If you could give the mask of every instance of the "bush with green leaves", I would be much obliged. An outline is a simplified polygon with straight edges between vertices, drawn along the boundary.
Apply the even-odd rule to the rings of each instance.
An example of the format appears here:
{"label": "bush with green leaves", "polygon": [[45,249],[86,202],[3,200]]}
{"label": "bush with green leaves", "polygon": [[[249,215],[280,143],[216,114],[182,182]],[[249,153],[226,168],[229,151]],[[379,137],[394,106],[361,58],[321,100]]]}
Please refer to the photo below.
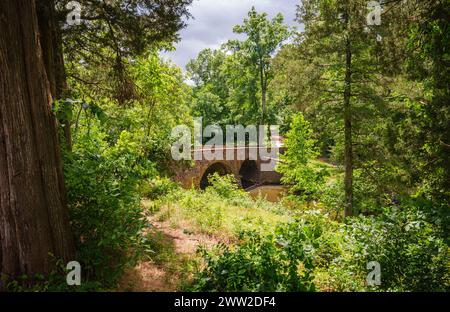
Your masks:
{"label": "bush with green leaves", "polygon": [[274,233],[264,236],[253,231],[242,232],[237,246],[231,247],[221,244],[213,251],[200,250],[206,262],[206,268],[196,276],[192,289],[196,291],[314,291],[313,276],[313,259],[311,254],[314,244],[316,233],[309,227],[301,223],[294,222],[289,224],[279,226]]}
{"label": "bush with green leaves", "polygon": [[437,227],[428,221],[424,214],[414,207],[402,207],[388,211],[377,217],[356,218],[347,229],[348,244],[351,256],[342,262],[363,268],[371,261],[378,261],[381,266],[381,284],[378,289],[392,291],[450,291],[450,249],[440,236]]}
{"label": "bush with green leaves", "polygon": [[[381,213],[384,207],[392,202],[396,197],[394,193],[388,194],[383,194],[377,193],[376,186],[374,184],[362,177],[361,170],[354,170],[353,186],[354,194],[353,201],[354,211],[355,215],[362,214],[377,214]],[[343,173],[336,175],[332,180],[327,183],[326,187],[323,187],[318,197],[319,201],[323,204],[324,210],[335,213],[336,219],[343,220],[343,208],[345,205],[345,197]]]}
{"label": "bush with green leaves", "polygon": [[313,165],[312,161],[319,155],[316,146],[316,142],[313,138],[312,131],[309,122],[305,119],[301,113],[297,113],[292,120],[291,128],[287,133],[285,137],[285,142],[286,152],[280,156],[281,161],[277,166],[277,171],[283,174],[282,181],[285,184],[290,186],[290,192],[302,199],[307,200],[312,200],[317,198],[320,191],[324,184],[326,171],[319,168]]}
{"label": "bush with green leaves", "polygon": [[[318,287],[324,290],[345,291],[446,291],[450,290],[450,247],[445,243],[438,225],[432,223],[427,216],[419,210],[416,203],[405,203],[401,206],[385,208],[382,215],[374,216],[360,216],[349,219],[347,224],[339,223],[329,220],[322,222],[322,233],[317,242],[318,249],[314,251],[314,258]],[[379,262],[381,269],[381,285],[375,286],[368,286],[366,279],[370,271],[367,267],[368,263],[373,261]]]}
{"label": "bush with green leaves", "polygon": [[149,199],[154,200],[158,199],[158,198],[166,196],[179,188],[178,184],[170,179],[170,178],[158,176],[150,180],[146,181],[142,183],[140,190],[141,195]]}
{"label": "bush with green leaves", "polygon": [[132,133],[123,130],[114,145],[107,141],[107,136],[98,120],[93,119],[79,128],[72,152],[65,152],[64,167],[65,177],[72,228],[76,239],[77,251],[77,259],[82,265],[84,276],[87,280],[96,280],[106,287],[112,287],[119,277],[126,266],[133,263],[137,256],[143,239],[141,235],[145,225],[140,204],[139,187],[143,176],[151,175],[154,167],[142,157],[142,150]]}
{"label": "bush with green leaves", "polygon": [[218,173],[214,173],[208,177],[209,185],[206,189],[206,193],[214,194],[226,200],[231,200],[235,199],[236,200],[245,198],[249,198],[247,193],[237,184],[236,179],[233,175],[219,175]]}
{"label": "bush with green leaves", "polygon": [[[348,219],[347,223],[338,222],[318,211],[306,211],[294,222],[280,224],[273,234],[268,233],[243,232],[235,246],[220,245],[213,251],[200,250],[207,266],[196,276],[192,289],[203,291],[311,291],[317,289],[324,291],[450,291],[450,248],[443,238],[441,228],[432,222],[417,206],[417,201],[395,208],[386,208],[383,214],[376,216],[361,216]],[[373,261],[379,262],[381,270],[381,285],[375,286],[368,285],[367,278],[371,270],[366,267]]]}

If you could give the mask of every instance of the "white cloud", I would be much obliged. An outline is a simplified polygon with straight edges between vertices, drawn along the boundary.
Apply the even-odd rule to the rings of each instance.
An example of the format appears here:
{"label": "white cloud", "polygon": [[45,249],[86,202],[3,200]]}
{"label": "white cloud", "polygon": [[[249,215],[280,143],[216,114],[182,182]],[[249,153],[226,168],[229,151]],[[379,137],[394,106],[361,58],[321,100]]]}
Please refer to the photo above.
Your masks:
{"label": "white cloud", "polygon": [[200,51],[206,48],[217,48],[223,43],[232,38],[237,38],[237,34],[233,34],[232,29],[234,25],[240,24],[253,5],[258,12],[267,12],[270,18],[281,12],[285,17],[285,22],[292,26],[299,26],[295,21],[296,5],[299,4],[299,0],[194,0],[189,12],[193,15],[194,19],[188,20],[188,26],[180,32],[181,40],[176,46],[176,51],[161,54],[170,59],[183,68],[191,58],[195,58]]}

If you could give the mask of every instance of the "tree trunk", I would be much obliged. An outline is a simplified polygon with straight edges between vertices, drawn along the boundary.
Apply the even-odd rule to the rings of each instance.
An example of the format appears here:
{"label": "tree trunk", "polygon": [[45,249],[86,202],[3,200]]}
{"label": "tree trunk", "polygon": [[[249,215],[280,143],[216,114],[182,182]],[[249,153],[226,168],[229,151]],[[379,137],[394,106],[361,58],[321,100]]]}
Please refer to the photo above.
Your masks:
{"label": "tree trunk", "polygon": [[261,124],[264,125],[266,121],[266,103],[266,97],[267,91],[265,87],[264,87],[262,91],[262,120]]}
{"label": "tree trunk", "polygon": [[73,261],[74,247],[68,216],[56,124],[51,108],[52,99],[50,86],[45,69],[38,33],[38,24],[34,0],[1,0],[0,5],[0,191],[0,272],[12,278],[24,273],[31,277],[38,273],[47,274],[54,269],[54,260]]}
{"label": "tree trunk", "polygon": [[[38,19],[40,44],[42,48],[45,68],[50,85],[51,93],[54,99],[62,99],[66,95],[67,87],[67,81],[64,62],[61,31],[55,8],[55,4],[54,0],[36,1],[36,7]],[[70,120],[63,120],[66,144],[68,149],[72,150],[71,124]]]}
{"label": "tree trunk", "polygon": [[[261,121],[261,125],[263,125],[265,124],[266,112],[266,96],[267,90],[266,86],[264,70],[262,65],[260,65],[260,73],[261,93],[261,106],[262,110]],[[262,60],[261,59],[261,64],[262,64]]]}
{"label": "tree trunk", "polygon": [[345,153],[345,182],[344,180],[345,188],[345,217],[352,216],[353,214],[353,161],[352,138],[352,113],[350,100],[351,96],[352,62],[351,46],[349,37],[346,38],[346,54],[344,100],[344,111]]}

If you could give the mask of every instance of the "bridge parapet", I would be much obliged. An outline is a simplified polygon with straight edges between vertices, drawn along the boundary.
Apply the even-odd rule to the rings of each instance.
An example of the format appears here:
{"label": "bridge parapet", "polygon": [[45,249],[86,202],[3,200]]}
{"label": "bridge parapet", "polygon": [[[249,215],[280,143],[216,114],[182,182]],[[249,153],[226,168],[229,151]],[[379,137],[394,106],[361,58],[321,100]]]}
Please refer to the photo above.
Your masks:
{"label": "bridge parapet", "polygon": [[185,188],[194,187],[204,189],[208,184],[208,176],[217,171],[220,175],[229,174],[234,175],[238,183],[245,188],[258,184],[280,184],[281,174],[275,171],[275,167],[279,160],[277,155],[284,153],[285,148],[281,146],[276,147],[278,154],[274,154],[271,148],[255,146],[237,146],[233,147],[225,146],[203,146],[203,148],[192,151],[192,157],[195,163],[193,167],[181,173],[177,176],[177,180],[181,182]]}

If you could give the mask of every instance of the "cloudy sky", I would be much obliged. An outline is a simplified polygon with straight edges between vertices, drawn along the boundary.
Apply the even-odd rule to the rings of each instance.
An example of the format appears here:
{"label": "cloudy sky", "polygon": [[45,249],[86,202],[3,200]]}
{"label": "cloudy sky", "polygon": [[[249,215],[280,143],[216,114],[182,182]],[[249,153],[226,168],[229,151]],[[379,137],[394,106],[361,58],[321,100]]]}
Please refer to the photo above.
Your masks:
{"label": "cloudy sky", "polygon": [[267,12],[270,18],[281,12],[284,15],[286,23],[292,26],[298,26],[298,23],[294,22],[296,7],[300,0],[194,0],[190,10],[193,17],[187,21],[188,25],[186,29],[182,30],[180,34],[181,40],[176,46],[176,51],[162,54],[173,61],[184,69],[185,66],[190,59],[195,58],[200,51],[206,48],[217,48],[229,39],[237,38],[237,35],[233,34],[232,29],[234,25],[241,24],[243,19],[247,14],[253,5],[258,12]]}

